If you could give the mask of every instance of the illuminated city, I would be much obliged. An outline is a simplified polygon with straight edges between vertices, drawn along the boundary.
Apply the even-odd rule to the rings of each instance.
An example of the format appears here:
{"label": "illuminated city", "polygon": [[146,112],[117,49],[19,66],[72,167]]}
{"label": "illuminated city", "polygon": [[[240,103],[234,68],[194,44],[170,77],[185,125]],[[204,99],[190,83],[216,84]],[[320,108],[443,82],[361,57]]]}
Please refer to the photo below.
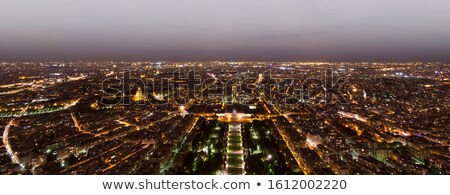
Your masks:
{"label": "illuminated city", "polygon": [[381,174],[416,174],[450,174],[449,116],[450,96],[450,64],[438,62],[383,63],[367,62],[257,62],[213,61],[191,62],[146,61],[53,61],[49,62],[0,62],[0,158],[0,174],[98,174],[102,175],[119,174],[160,174],[169,175],[200,174],[213,175],[332,174]]}
{"label": "illuminated city", "polygon": [[87,0],[0,0],[0,187],[5,195],[63,194],[173,194],[194,195],[267,194],[331,194],[335,195],[372,194],[438,194],[447,191],[450,172],[450,0],[213,0]]}

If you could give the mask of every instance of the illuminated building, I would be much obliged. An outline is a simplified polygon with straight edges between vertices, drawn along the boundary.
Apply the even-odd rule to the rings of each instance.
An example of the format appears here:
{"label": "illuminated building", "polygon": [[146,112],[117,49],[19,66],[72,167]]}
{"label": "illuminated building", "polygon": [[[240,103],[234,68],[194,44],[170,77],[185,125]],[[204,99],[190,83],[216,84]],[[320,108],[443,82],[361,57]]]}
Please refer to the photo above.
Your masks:
{"label": "illuminated building", "polygon": [[146,97],[144,96],[142,91],[140,87],[139,87],[136,93],[133,98],[133,101],[137,101],[135,102],[141,101],[145,101],[146,99]]}

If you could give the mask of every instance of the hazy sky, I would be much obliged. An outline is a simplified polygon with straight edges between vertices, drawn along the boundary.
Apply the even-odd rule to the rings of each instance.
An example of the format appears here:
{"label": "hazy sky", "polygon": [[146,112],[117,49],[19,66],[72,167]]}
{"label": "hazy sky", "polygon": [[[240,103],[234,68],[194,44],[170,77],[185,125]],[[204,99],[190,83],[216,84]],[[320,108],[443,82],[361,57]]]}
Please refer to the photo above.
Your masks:
{"label": "hazy sky", "polygon": [[376,61],[397,61],[412,60],[435,61],[450,61],[450,0],[176,0],[0,0],[0,60],[50,60],[71,59],[154,60],[281,60]]}

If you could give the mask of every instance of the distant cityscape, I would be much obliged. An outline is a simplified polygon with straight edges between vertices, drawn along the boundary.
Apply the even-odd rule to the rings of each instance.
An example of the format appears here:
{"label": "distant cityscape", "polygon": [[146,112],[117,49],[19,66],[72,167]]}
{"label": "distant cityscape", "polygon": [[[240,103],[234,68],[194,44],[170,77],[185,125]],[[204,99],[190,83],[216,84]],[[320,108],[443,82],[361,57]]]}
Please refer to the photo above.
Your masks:
{"label": "distant cityscape", "polygon": [[156,61],[148,62],[92,61],[62,61],[58,62],[0,62],[0,174],[27,174],[110,175],[114,174],[215,175],[255,175],[290,174],[351,175],[450,174],[450,64],[437,62],[384,63],[366,62],[353,63],[345,62],[176,62]]}

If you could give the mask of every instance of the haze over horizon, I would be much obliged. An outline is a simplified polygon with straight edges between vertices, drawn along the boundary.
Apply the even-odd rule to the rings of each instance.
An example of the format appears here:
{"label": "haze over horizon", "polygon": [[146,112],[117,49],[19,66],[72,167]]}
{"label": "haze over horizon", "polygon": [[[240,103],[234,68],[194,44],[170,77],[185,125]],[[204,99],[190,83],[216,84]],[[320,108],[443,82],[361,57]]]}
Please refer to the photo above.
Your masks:
{"label": "haze over horizon", "polygon": [[225,1],[191,0],[187,1],[161,0],[146,1],[142,0],[121,1],[117,0],[92,0],[88,1],[70,0],[42,0],[38,2],[30,0],[0,0],[0,60],[34,61],[59,60],[148,60],[193,61],[225,60],[242,61],[441,61],[450,62],[450,0],[430,0],[426,1],[414,0],[381,0],[377,1],[363,0],[342,0],[338,2],[331,0],[281,0],[277,1],[261,0],[231,0]]}

